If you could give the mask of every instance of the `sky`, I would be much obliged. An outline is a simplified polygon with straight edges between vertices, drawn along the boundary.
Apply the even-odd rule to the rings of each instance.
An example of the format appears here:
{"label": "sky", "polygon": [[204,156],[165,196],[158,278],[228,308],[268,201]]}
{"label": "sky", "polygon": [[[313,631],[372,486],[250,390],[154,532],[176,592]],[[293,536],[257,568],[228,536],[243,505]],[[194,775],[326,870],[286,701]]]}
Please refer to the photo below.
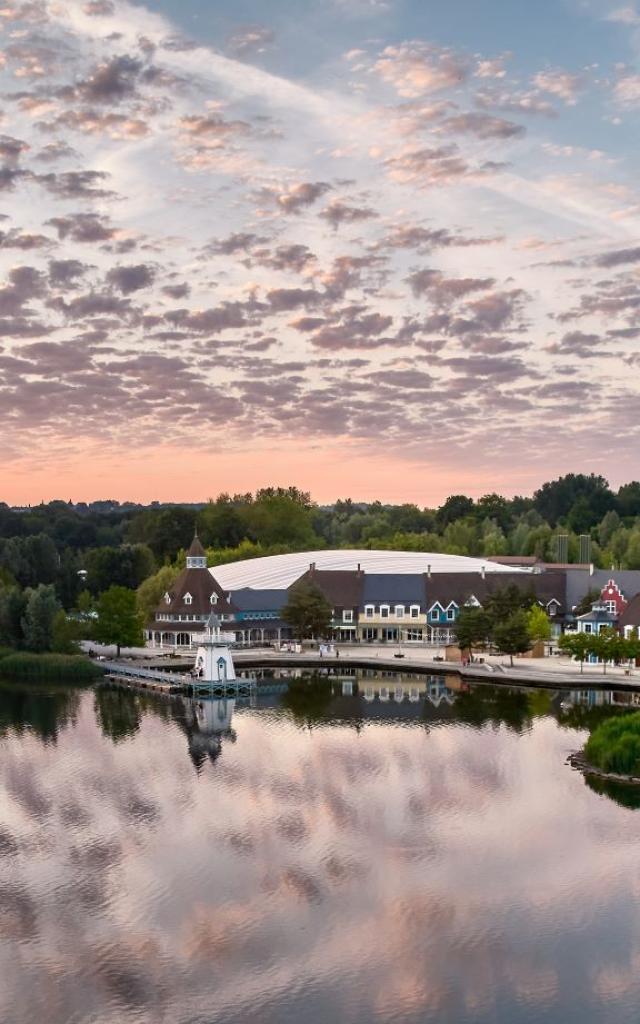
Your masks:
{"label": "sky", "polygon": [[0,430],[2,434],[2,501],[19,504],[51,499],[203,500],[220,492],[296,483],[322,502],[342,497],[437,504],[450,493],[530,493],[545,480],[572,471],[603,473],[615,486],[637,476],[640,400],[637,382],[640,322],[640,7],[607,0],[401,0],[167,0],[0,0],[0,260]]}

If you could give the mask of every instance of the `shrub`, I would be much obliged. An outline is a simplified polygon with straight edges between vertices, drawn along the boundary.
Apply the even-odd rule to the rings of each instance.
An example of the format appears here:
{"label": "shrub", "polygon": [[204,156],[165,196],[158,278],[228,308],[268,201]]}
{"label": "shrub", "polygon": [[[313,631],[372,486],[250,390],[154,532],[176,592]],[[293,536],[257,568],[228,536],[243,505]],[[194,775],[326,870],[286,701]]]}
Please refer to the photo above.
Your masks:
{"label": "shrub", "polygon": [[589,763],[605,771],[630,775],[640,775],[640,711],[632,714],[610,719],[598,726],[591,735],[585,747],[585,754]]}
{"label": "shrub", "polygon": [[18,653],[12,652],[1,659],[1,672],[3,676],[19,680],[42,682],[51,681],[71,683],[90,683],[103,675],[104,669],[99,665],[81,656],[58,654],[36,654],[25,652]]}

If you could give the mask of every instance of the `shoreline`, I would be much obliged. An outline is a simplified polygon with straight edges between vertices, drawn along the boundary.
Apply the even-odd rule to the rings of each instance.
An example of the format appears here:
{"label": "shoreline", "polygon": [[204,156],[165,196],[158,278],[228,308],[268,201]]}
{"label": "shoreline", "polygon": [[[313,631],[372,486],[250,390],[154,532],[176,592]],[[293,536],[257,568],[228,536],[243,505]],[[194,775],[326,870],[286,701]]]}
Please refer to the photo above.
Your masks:
{"label": "shoreline", "polygon": [[253,653],[240,651],[234,653],[234,662],[240,668],[272,668],[276,669],[299,668],[340,670],[345,667],[393,672],[407,672],[423,675],[439,675],[455,673],[462,679],[474,682],[502,685],[517,684],[543,689],[592,689],[621,690],[629,692],[640,692],[640,678],[615,677],[611,675],[585,676],[576,672],[571,674],[556,670],[546,672],[519,665],[510,666],[476,663],[464,667],[458,662],[432,662],[413,660],[406,658],[354,656],[320,658],[316,655],[304,654],[267,654],[263,651]]}
{"label": "shoreline", "polygon": [[640,777],[620,774],[606,771],[590,764],[586,759],[583,750],[572,753],[568,757],[566,763],[570,764],[573,769],[580,771],[584,775],[592,775],[609,781],[635,785],[640,785]]}

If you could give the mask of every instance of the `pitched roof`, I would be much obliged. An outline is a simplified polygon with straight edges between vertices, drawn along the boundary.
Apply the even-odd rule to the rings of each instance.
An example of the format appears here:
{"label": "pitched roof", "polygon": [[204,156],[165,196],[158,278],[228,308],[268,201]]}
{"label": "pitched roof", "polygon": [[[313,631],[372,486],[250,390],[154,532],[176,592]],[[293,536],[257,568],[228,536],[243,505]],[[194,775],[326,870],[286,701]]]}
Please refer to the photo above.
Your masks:
{"label": "pitched roof", "polygon": [[[228,615],[233,613],[234,607],[229,601],[227,595],[216,581],[209,571],[197,568],[186,568],[179,575],[169,591],[170,599],[169,603],[163,598],[156,609],[157,613],[203,615],[212,612]],[[214,592],[217,596],[217,601],[212,606],[210,598]],[[184,599],[187,594],[191,594],[192,602],[188,605]]]}
{"label": "pitched roof", "polygon": [[364,574],[355,570],[322,570],[310,569],[291,585],[293,586],[302,581],[317,586],[334,608],[357,608],[360,604]]}
{"label": "pitched roof", "polygon": [[369,604],[390,603],[419,604],[422,609],[425,605],[425,574],[397,574],[392,575],[380,574],[365,574],[362,595],[362,605]]}
{"label": "pitched roof", "polygon": [[640,593],[635,595],[623,611],[618,622],[619,626],[624,628],[625,626],[640,627]]}
{"label": "pitched roof", "polygon": [[263,590],[257,590],[250,588],[243,588],[232,592],[231,599],[234,606],[241,612],[255,612],[278,611],[287,603],[288,595],[286,590],[279,589]]}
{"label": "pitched roof", "polygon": [[484,577],[477,573],[434,574],[426,580],[427,604],[429,608],[438,601],[445,609],[452,601],[461,606],[473,596],[483,605],[490,596],[510,585],[514,585],[526,593],[533,592],[537,600],[546,606],[550,601],[555,599],[563,610],[566,604],[565,577],[563,572],[543,572],[545,573],[523,575],[519,573],[495,575],[487,573]]}
{"label": "pitched roof", "polygon": [[187,552],[187,557],[206,557],[206,552],[196,532],[189,549]]}

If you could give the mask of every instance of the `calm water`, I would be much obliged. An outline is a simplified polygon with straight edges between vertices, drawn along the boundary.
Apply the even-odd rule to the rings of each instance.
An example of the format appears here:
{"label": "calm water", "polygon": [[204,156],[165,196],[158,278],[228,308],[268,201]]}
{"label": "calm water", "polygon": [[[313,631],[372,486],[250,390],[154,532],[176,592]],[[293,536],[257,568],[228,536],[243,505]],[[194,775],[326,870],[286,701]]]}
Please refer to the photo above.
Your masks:
{"label": "calm water", "polygon": [[0,688],[0,1021],[7,1024],[129,1024],[332,1024],[526,1022],[637,1024],[640,1013],[640,822],[635,792],[619,789],[598,793],[564,763],[568,753],[583,744],[585,723],[617,711],[612,707],[568,706],[566,696],[479,688],[456,692],[455,680],[367,679],[349,695],[350,683],[297,681],[256,708],[156,701],[113,690]]}

